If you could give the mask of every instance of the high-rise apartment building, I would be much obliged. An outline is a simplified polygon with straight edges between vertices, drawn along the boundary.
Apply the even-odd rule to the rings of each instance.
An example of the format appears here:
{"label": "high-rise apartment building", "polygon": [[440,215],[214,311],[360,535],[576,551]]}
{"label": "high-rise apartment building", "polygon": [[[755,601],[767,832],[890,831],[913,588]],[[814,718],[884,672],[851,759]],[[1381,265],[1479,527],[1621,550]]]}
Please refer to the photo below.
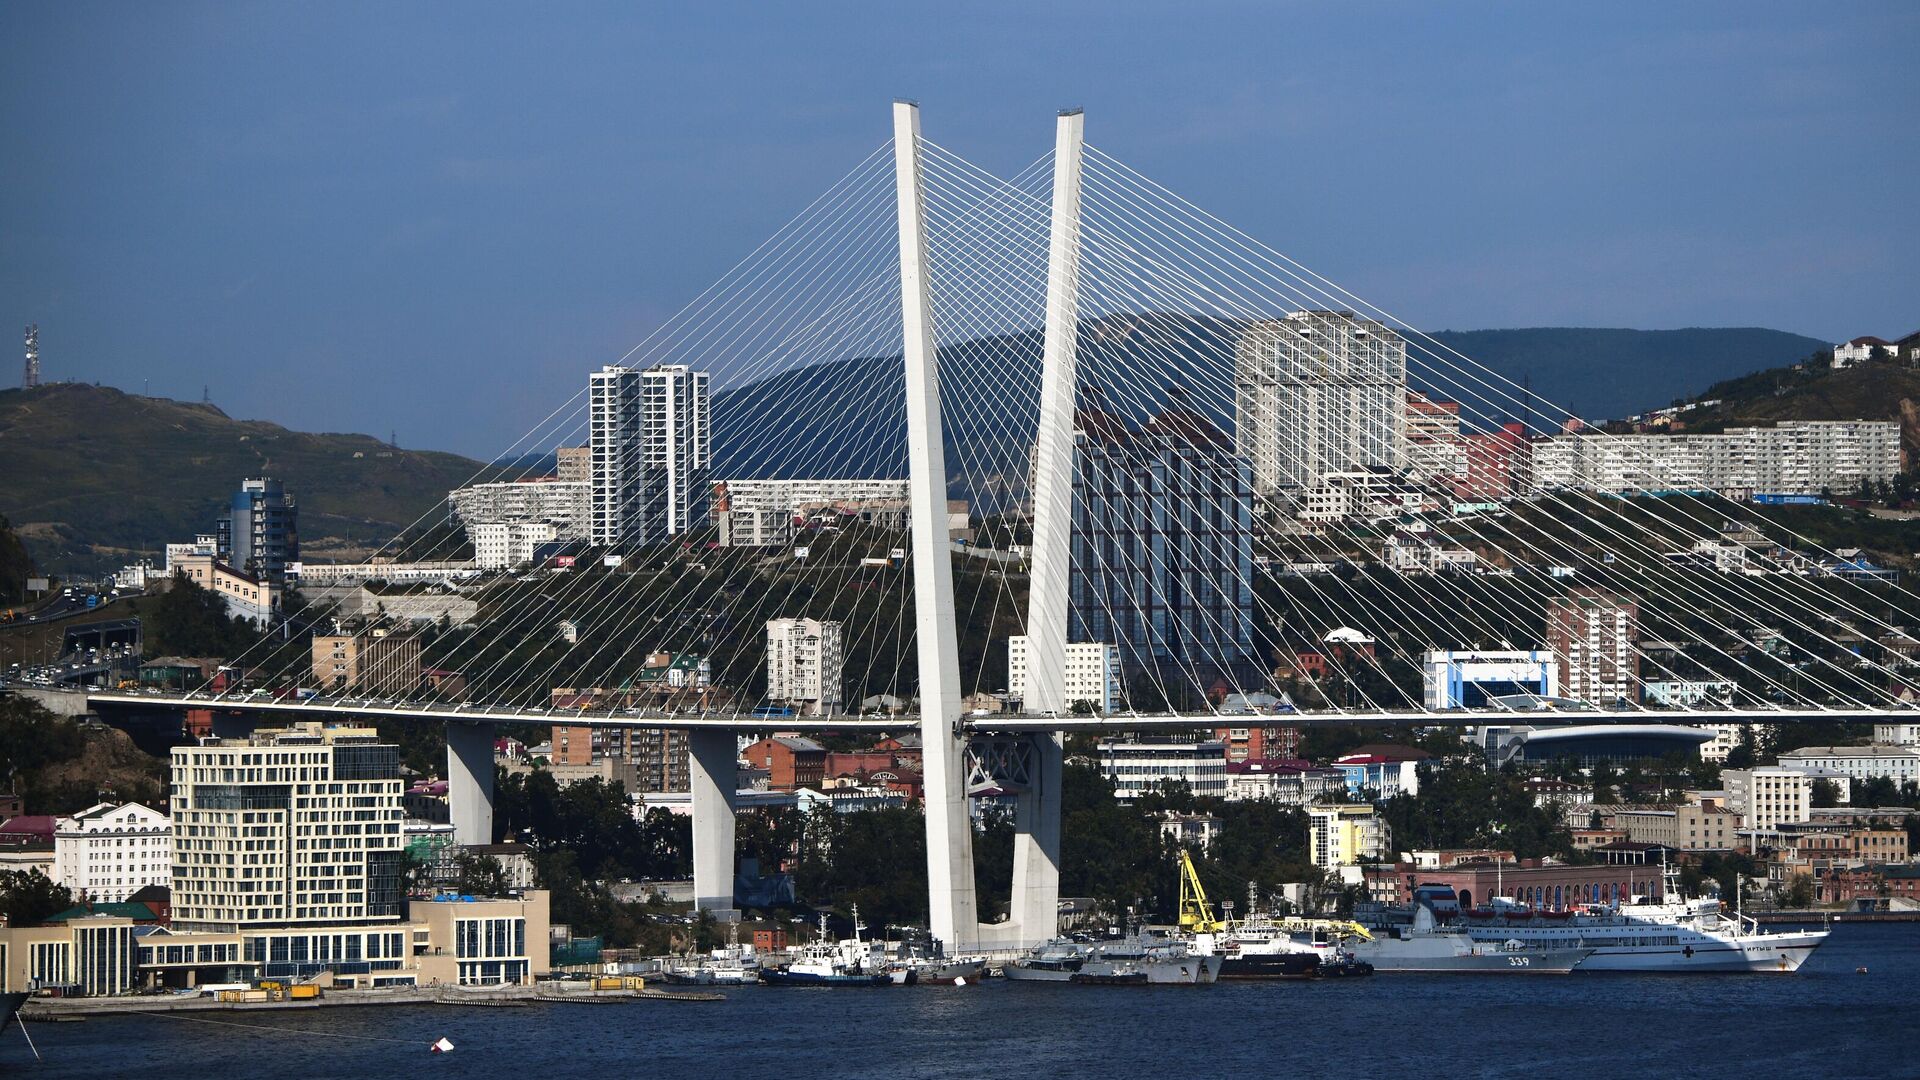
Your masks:
{"label": "high-rise apartment building", "polygon": [[1620,701],[1639,701],[1639,675],[1636,645],[1638,638],[1638,602],[1602,590],[1582,588],[1550,601],[1547,610],[1548,647],[1559,667],[1560,694],[1606,708]]}
{"label": "high-rise apartment building", "polygon": [[1224,677],[1231,683],[1254,656],[1251,625],[1253,494],[1248,465],[1220,430],[1196,411],[1174,406],[1136,429],[1101,409],[1082,409],[1076,418],[1068,640],[1109,643],[1118,649],[1121,666],[1129,674],[1153,670],[1155,682],[1173,693],[1203,692]]}
{"label": "high-rise apartment building", "polygon": [[276,584],[284,580],[288,564],[300,561],[296,503],[278,479],[246,479],[230,501],[228,514],[218,521],[216,554],[220,560],[232,567]]}
{"label": "high-rise apartment building", "polygon": [[1462,498],[1473,501],[1496,502],[1528,494],[1533,485],[1532,444],[1525,424],[1510,422],[1490,431],[1470,432],[1463,436],[1466,455],[1466,470],[1464,480],[1457,490]]}
{"label": "high-rise apartment building", "polygon": [[1324,870],[1388,860],[1393,856],[1391,830],[1387,821],[1372,804],[1311,805],[1308,810],[1310,861]]}
{"label": "high-rise apartment building", "polygon": [[1436,399],[1409,389],[1405,395],[1405,448],[1404,467],[1408,478],[1416,483],[1451,491],[1465,479],[1468,470],[1467,441],[1461,426],[1461,407],[1458,402]]}
{"label": "high-rise apartment building", "polygon": [[[1119,650],[1114,644],[1100,642],[1077,642],[1066,645],[1065,670],[1065,701],[1070,708],[1084,703],[1102,714],[1114,714],[1120,709],[1121,673]],[[1029,639],[1025,634],[1008,637],[1008,696],[1024,703],[1028,699],[1029,659]]]}
{"label": "high-rise apartment building", "polygon": [[1251,324],[1243,331],[1236,347],[1235,449],[1252,464],[1252,488],[1263,504],[1289,507],[1326,476],[1381,468],[1396,471],[1404,466],[1407,389],[1406,341],[1385,324],[1347,312],[1309,310]]}
{"label": "high-rise apartment building", "polygon": [[806,715],[825,715],[838,711],[843,701],[844,651],[841,622],[799,618],[775,618],[766,622],[766,659],[767,697],[770,701],[791,705]]}
{"label": "high-rise apartment building", "polygon": [[644,370],[609,364],[590,376],[591,542],[601,546],[656,543],[708,524],[710,495],[711,439],[708,374],[682,365],[660,365]]}
{"label": "high-rise apartment building", "polygon": [[174,748],[172,752],[172,918],[175,929],[233,932],[255,927],[397,923],[403,915],[404,821],[398,749],[367,728],[329,728],[311,722],[286,729],[258,731],[249,739]]}

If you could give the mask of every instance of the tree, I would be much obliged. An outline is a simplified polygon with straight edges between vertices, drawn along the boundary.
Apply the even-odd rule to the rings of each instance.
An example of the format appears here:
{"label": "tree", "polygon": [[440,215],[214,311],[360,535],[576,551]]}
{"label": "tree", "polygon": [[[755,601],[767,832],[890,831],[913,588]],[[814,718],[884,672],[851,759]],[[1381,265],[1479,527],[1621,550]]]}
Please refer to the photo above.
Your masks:
{"label": "tree", "polygon": [[147,601],[143,609],[144,637],[148,657],[167,655],[226,657],[238,655],[258,640],[258,632],[247,622],[230,616],[223,598],[186,577],[184,573],[177,573],[168,583],[169,587]]}
{"label": "tree", "polygon": [[455,857],[454,865],[455,874],[450,888],[461,894],[488,897],[500,897],[506,895],[509,889],[504,868],[499,860],[489,855],[478,855],[470,852],[462,851]]}
{"label": "tree", "polygon": [[38,869],[26,871],[0,871],[0,913],[7,925],[18,927],[38,925],[50,916],[74,906],[74,898],[66,887],[54,882]]}
{"label": "tree", "polygon": [[1786,906],[1803,909],[1812,906],[1815,896],[1815,885],[1810,873],[1798,873],[1793,876],[1785,897]]}
{"label": "tree", "polygon": [[1745,725],[1741,727],[1740,740],[1728,753],[1725,763],[1725,768],[1738,769],[1750,768],[1757,762],[1758,752],[1752,725]]}
{"label": "tree", "polygon": [[1809,789],[1810,805],[1815,808],[1829,808],[1839,805],[1838,785],[1833,781],[1825,778],[1816,778]]}
{"label": "tree", "polygon": [[1615,768],[1610,761],[1601,760],[1594,764],[1591,771],[1591,778],[1594,802],[1602,804],[1617,802],[1617,794],[1616,790],[1617,776]]}

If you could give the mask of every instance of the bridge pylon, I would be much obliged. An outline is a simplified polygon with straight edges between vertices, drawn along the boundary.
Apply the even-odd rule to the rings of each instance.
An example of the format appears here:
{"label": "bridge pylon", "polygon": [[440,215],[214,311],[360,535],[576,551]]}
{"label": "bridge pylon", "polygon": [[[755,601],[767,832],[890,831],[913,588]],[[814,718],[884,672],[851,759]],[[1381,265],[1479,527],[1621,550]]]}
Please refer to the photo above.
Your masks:
{"label": "bridge pylon", "polygon": [[900,100],[893,109],[903,346],[909,462],[910,527],[923,749],[923,792],[927,845],[930,931],[950,949],[973,948],[978,938],[977,901],[973,875],[972,828],[965,777],[966,738],[960,726],[962,712],[950,545],[946,533],[947,479],[937,357],[926,272],[927,246],[918,105]]}
{"label": "bridge pylon", "polygon": [[[937,351],[926,277],[927,250],[917,104],[897,101],[893,110],[911,507],[911,536],[922,728],[930,925],[933,935],[951,949],[1022,946],[1046,940],[1057,932],[1060,852],[1060,790],[1064,746],[1058,731],[1026,735],[972,752],[963,729],[950,546],[945,535],[947,488]],[[1072,109],[1058,116],[1041,402],[1036,451],[1035,536],[1029,618],[1029,711],[1067,710],[1065,681],[1078,313],[1079,233],[1083,114]],[[983,759],[1018,763],[1013,892],[1006,922],[979,923],[967,783]]]}

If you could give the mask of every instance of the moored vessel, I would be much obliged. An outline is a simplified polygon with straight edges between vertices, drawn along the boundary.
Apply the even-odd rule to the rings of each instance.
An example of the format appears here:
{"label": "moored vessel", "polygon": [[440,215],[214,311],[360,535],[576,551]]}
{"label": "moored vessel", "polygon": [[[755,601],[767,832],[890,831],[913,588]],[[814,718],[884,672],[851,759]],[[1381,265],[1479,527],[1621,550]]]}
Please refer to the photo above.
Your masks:
{"label": "moored vessel", "polygon": [[1512,941],[1538,948],[1587,948],[1592,951],[1577,964],[1576,971],[1738,973],[1751,972],[1794,973],[1828,937],[1828,930],[1768,931],[1737,911],[1729,915],[1718,898],[1684,898],[1680,893],[1677,872],[1669,866],[1665,871],[1661,899],[1642,896],[1604,906],[1588,906],[1559,910],[1542,910],[1497,897],[1488,908],[1460,912],[1457,924],[1476,942],[1497,944]]}

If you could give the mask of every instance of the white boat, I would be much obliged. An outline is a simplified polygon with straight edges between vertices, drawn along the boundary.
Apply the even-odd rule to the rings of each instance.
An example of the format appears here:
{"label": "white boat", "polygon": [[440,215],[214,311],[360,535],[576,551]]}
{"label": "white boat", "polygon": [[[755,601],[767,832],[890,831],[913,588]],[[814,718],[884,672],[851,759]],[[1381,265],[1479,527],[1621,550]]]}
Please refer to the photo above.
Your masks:
{"label": "white boat", "polygon": [[1549,949],[1586,948],[1592,951],[1575,968],[1581,972],[1794,972],[1827,938],[1829,931],[1762,931],[1756,922],[1739,913],[1727,914],[1718,898],[1685,899],[1680,896],[1676,872],[1668,868],[1661,902],[1642,897],[1612,906],[1561,911],[1538,911],[1504,898],[1496,898],[1489,909],[1462,912],[1459,924],[1475,942],[1498,944],[1514,940],[1524,946]]}
{"label": "white boat", "polygon": [[662,976],[669,982],[686,985],[747,985],[757,981],[760,964],[757,952],[751,944],[741,944],[738,940],[738,923],[732,925],[728,945],[712,949],[707,955],[681,957],[667,963],[662,970]]}

